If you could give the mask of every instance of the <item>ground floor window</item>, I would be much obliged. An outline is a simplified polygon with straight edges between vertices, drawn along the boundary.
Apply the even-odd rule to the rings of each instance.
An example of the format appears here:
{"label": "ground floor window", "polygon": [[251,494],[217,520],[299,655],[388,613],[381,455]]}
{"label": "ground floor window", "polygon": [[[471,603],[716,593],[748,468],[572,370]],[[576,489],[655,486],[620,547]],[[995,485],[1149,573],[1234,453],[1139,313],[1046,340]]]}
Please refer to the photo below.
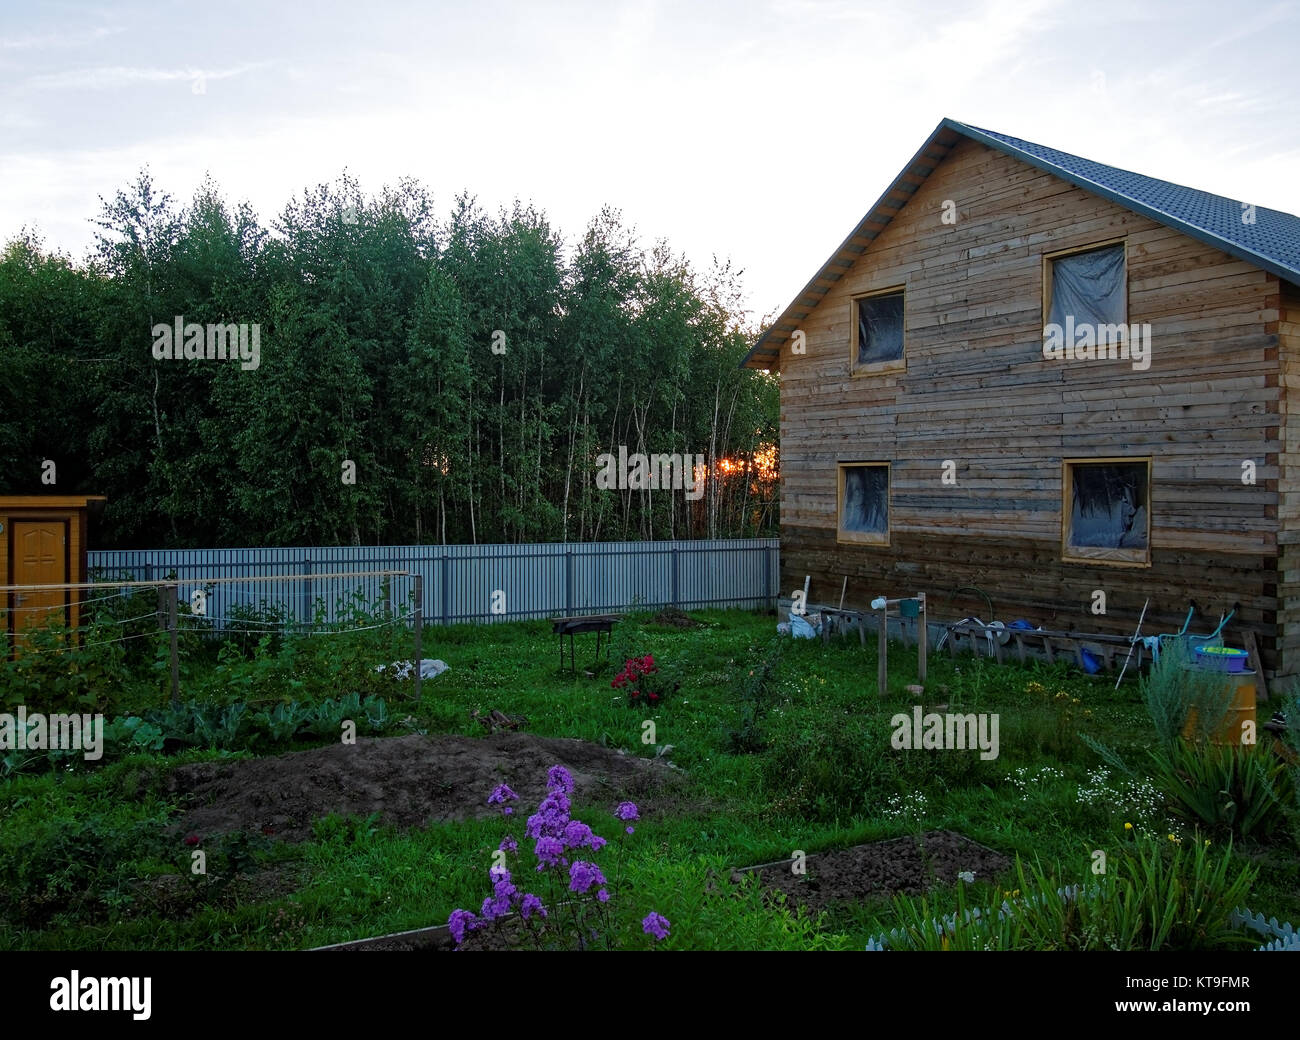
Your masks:
{"label": "ground floor window", "polygon": [[838,526],[837,537],[838,541],[885,545],[889,544],[890,486],[890,467],[888,463],[866,462],[839,463],[838,470]]}
{"label": "ground floor window", "polygon": [[1066,459],[1063,464],[1062,549],[1063,559],[1145,565],[1150,564],[1150,458],[1099,458],[1095,459]]}

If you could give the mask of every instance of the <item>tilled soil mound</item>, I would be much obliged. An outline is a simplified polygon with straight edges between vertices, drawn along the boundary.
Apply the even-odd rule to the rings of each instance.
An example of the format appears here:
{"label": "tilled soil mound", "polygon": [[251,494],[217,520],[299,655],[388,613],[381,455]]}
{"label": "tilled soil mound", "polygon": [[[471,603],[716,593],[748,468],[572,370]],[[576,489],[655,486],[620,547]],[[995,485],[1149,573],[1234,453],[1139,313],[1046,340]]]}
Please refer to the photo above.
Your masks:
{"label": "tilled soil mound", "polygon": [[737,882],[744,873],[757,874],[763,887],[786,894],[788,904],[816,911],[832,903],[857,900],[867,896],[918,895],[934,884],[954,884],[959,872],[972,872],[977,880],[989,880],[1011,866],[1012,860],[953,831],[928,831],[918,838],[910,836],[806,856],[806,874],[792,873],[793,859],[733,873],[732,879]]}
{"label": "tilled soil mound", "polygon": [[646,759],[578,740],[549,738],[504,731],[484,738],[450,735],[358,738],[358,742],[235,762],[208,762],[178,767],[169,774],[168,790],[183,796],[187,810],[176,828],[202,837],[236,831],[265,834],[287,842],[311,838],[313,821],[329,814],[368,816],[379,812],[382,821],[402,828],[497,815],[500,809],[485,802],[496,785],[506,782],[520,797],[515,812],[530,814],[545,794],[546,769],[560,763],[574,776],[574,806],[633,800],[650,808],[678,787],[683,776],[663,761]]}

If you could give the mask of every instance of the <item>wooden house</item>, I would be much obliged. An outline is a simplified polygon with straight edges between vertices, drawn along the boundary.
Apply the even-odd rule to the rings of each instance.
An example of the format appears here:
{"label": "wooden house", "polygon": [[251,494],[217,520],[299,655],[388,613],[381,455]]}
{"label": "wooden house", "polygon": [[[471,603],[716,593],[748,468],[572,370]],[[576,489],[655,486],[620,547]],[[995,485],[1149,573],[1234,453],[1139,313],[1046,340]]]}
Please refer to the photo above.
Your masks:
{"label": "wooden house", "polygon": [[1148,598],[1143,634],[1176,632],[1195,601],[1194,631],[1208,631],[1238,603],[1227,637],[1256,633],[1267,673],[1300,672],[1300,401],[1291,409],[1290,390],[1300,393],[1300,218],[1195,190],[945,119],[853,231],[755,344],[744,364],[779,372],[781,383],[781,572],[786,598],[811,575],[811,601],[835,604],[848,577],[846,606],[865,607],[873,597],[926,592],[932,613],[1130,635]]}
{"label": "wooden house", "polygon": [[55,589],[16,592],[8,586],[64,585],[86,582],[88,513],[103,506],[104,496],[28,496],[0,496],[0,608],[7,654],[19,648],[28,630],[53,623],[75,628],[80,624],[80,601],[87,597],[77,590]]}

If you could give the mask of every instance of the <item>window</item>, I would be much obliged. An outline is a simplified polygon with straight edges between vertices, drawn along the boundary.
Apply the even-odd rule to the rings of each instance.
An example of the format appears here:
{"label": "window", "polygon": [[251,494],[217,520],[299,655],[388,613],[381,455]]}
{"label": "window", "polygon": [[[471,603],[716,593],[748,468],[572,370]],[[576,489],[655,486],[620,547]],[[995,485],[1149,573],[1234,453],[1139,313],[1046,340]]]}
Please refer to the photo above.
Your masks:
{"label": "window", "polygon": [[881,293],[855,298],[852,302],[852,318],[853,334],[851,367],[854,373],[903,369],[904,365],[904,293],[902,289],[893,289]]}
{"label": "window", "polygon": [[1125,247],[1122,242],[1097,248],[1046,257],[1047,269],[1045,273],[1045,322],[1066,329],[1068,317],[1074,327],[1085,325],[1100,326],[1127,323],[1127,288]]}
{"label": "window", "polygon": [[1063,558],[1092,562],[1100,561],[1125,565],[1150,565],[1150,458],[1109,458],[1104,459],[1064,460],[1063,489]]}
{"label": "window", "polygon": [[890,477],[889,463],[841,463],[838,468],[838,541],[883,545],[889,545]]}

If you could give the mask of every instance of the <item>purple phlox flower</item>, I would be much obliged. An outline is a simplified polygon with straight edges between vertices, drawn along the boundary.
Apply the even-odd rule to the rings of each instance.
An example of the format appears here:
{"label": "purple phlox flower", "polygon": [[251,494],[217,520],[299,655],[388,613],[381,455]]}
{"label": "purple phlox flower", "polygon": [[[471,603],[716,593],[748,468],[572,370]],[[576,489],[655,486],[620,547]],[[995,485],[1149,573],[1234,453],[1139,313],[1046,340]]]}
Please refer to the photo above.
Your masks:
{"label": "purple phlox flower", "polygon": [[597,900],[602,903],[608,902],[609,898],[609,892],[604,888],[600,888],[597,893]]}
{"label": "purple phlox flower", "polygon": [[466,930],[473,930],[481,924],[472,912],[461,909],[455,909],[450,916],[448,923],[450,934],[458,946],[464,941]]}
{"label": "purple phlox flower", "polygon": [[656,912],[651,911],[642,921],[643,932],[648,935],[652,935],[657,940],[662,940],[667,937],[670,926],[669,920]]}
{"label": "purple phlox flower", "polygon": [[563,856],[564,847],[560,839],[547,835],[543,835],[537,839],[534,851],[539,862],[536,870],[541,871],[546,867],[568,862]]}
{"label": "purple phlox flower", "polygon": [[518,845],[516,840],[511,835],[507,835],[502,841],[499,846],[499,850],[508,853],[515,853],[518,849]]}
{"label": "purple phlox flower", "polygon": [[617,819],[625,821],[634,821],[639,819],[639,814],[637,806],[631,802],[621,802],[613,813]]}
{"label": "purple phlox flower", "polygon": [[494,885],[494,894],[493,905],[502,913],[507,912],[512,902],[517,902],[518,891],[511,881],[507,879],[497,880]]}
{"label": "purple phlox flower", "polygon": [[495,788],[487,800],[489,804],[498,804],[502,806],[502,811],[503,815],[509,815],[513,814],[513,809],[505,803],[510,800],[517,800],[519,796],[506,784],[501,784]]}
{"label": "purple phlox flower", "polygon": [[570,818],[570,804],[566,795],[559,791],[552,791],[539,805],[538,812],[528,819],[526,829],[526,836],[533,838],[544,836],[560,837]]}
{"label": "purple phlox flower", "polygon": [[606,880],[599,868],[595,864],[585,861],[575,861],[570,868],[570,890],[583,895],[594,885],[602,886],[606,884]]}
{"label": "purple phlox flower", "polygon": [[629,825],[625,829],[626,834],[630,835],[634,833],[635,828]]}
{"label": "purple phlox flower", "polygon": [[571,774],[562,766],[557,764],[549,769],[547,775],[547,782],[548,790],[553,792],[558,790],[566,794],[571,793],[575,787]]}
{"label": "purple phlox flower", "polygon": [[489,874],[491,879],[495,882],[503,881],[507,883],[511,881],[511,874],[508,868],[503,865],[494,864],[490,867]]}
{"label": "purple phlox flower", "polygon": [[534,912],[538,913],[543,918],[547,917],[547,912],[540,898],[534,894],[527,893],[523,895],[520,907],[520,913],[524,920],[528,920]]}
{"label": "purple phlox flower", "polygon": [[589,826],[579,820],[571,820],[564,828],[562,839],[568,848],[575,848],[590,847],[593,851],[598,850],[606,844],[606,840],[594,834]]}

